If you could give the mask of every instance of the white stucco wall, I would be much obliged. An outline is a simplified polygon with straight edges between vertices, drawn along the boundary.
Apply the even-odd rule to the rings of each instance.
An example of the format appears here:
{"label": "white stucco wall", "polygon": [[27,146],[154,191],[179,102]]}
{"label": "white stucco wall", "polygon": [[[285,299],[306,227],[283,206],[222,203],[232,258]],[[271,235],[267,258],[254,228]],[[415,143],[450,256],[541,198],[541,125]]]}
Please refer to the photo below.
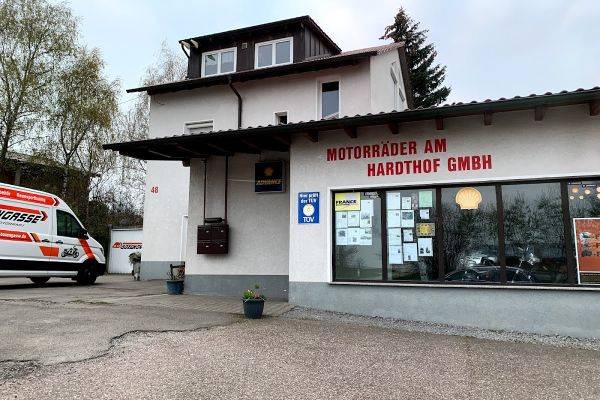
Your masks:
{"label": "white stucco wall", "polygon": [[[229,158],[228,201],[228,221],[230,228],[230,240],[229,253],[225,255],[198,255],[196,250],[197,236],[197,226],[203,224],[203,193],[204,165],[202,160],[196,159],[192,160],[191,167],[189,224],[187,238],[186,275],[288,275],[289,217],[289,188],[283,193],[254,193],[254,163],[263,160],[285,160],[288,171],[288,154],[274,152],[257,155],[236,155]],[[225,157],[212,157],[208,159],[206,217],[224,217],[224,201]],[[286,187],[289,182],[286,176]]]}
{"label": "white stucco wall", "polygon": [[[395,49],[370,58],[370,84],[371,112],[375,113],[383,111],[388,112],[395,110],[401,111],[407,108],[406,96],[404,95],[404,102],[394,91],[394,86],[390,71],[394,62],[395,66],[399,78],[398,87],[404,93],[404,87],[400,65],[398,50]],[[394,96],[398,97],[398,107],[395,106]]]}
{"label": "white stucco wall", "polygon": [[[340,115],[354,115],[381,111],[378,100],[376,111],[372,107],[370,96],[373,92],[370,82],[370,61],[363,61],[358,65],[234,84],[243,100],[242,127],[273,124],[275,112],[287,111],[289,122],[309,121],[320,118],[319,105],[320,83],[324,81],[340,80]],[[146,199],[144,213],[144,235],[146,242],[146,250],[143,255],[143,261],[179,261],[180,255],[182,216],[188,214],[188,196],[190,181],[190,169],[178,162],[149,161],[147,171]],[[208,120],[213,120],[214,130],[237,129],[237,97],[227,85],[154,95],[151,103],[150,138],[185,134],[184,123]],[[391,84],[388,58],[397,52],[374,57],[380,60],[374,65],[385,64],[386,72],[385,81],[378,82],[378,87],[390,94],[392,89],[382,87]],[[194,211],[190,210],[190,229],[198,224],[191,219]],[[196,173],[192,171],[192,184],[198,184]],[[237,155],[232,161],[232,167],[244,155]],[[151,187],[159,187],[159,194],[151,193]],[[246,167],[253,171],[253,163],[249,162]],[[187,272],[194,271],[192,266]],[[189,203],[193,208],[195,203]],[[285,268],[287,274],[287,260]]]}
{"label": "white stucco wall", "polygon": [[[313,143],[300,136],[294,139],[290,157],[290,282],[327,282],[331,280],[331,223],[332,203],[330,193],[331,189],[412,186],[439,183],[448,183],[575,176],[600,175],[600,142],[597,137],[600,130],[600,117],[590,117],[587,105],[549,108],[543,121],[535,123],[532,110],[519,112],[494,114],[492,126],[484,126],[482,116],[444,119],[444,130],[436,131],[434,121],[402,124],[398,135],[392,135],[386,127],[371,127],[358,130],[358,138],[352,140],[342,132],[321,133],[318,143]],[[326,148],[331,147],[351,146],[406,141],[415,140],[420,153],[415,155],[363,160],[326,161]],[[438,173],[394,176],[367,177],[367,164],[380,162],[429,158],[440,157],[441,168]],[[298,225],[296,213],[297,192],[319,191],[321,195],[321,223],[312,225]],[[492,170],[447,172],[446,165],[449,156],[492,154]],[[446,138],[448,152],[439,154],[421,154],[426,139]]]}

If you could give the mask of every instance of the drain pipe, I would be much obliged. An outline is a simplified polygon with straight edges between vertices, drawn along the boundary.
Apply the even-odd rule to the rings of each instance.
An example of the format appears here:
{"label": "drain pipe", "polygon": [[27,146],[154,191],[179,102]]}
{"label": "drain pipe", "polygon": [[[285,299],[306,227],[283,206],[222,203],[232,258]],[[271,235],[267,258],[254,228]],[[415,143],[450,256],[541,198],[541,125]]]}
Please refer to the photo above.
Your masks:
{"label": "drain pipe", "polygon": [[241,96],[235,87],[233,86],[231,76],[229,78],[229,86],[237,97],[238,99],[238,108],[237,125],[238,129],[241,129],[242,125],[242,108],[243,104]]}

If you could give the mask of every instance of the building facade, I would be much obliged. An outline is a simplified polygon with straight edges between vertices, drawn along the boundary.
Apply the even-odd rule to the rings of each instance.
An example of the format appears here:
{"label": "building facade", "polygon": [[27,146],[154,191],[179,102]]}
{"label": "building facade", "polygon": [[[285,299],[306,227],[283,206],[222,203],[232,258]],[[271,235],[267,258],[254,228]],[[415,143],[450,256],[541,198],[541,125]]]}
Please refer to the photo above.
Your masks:
{"label": "building facade", "polygon": [[[153,96],[152,125],[160,138],[104,146],[125,155],[173,165],[189,164],[188,225],[186,239],[186,292],[235,295],[259,281],[270,298],[287,298],[293,304],[327,310],[494,329],[589,337],[600,337],[600,305],[598,301],[600,276],[600,146],[597,139],[600,128],[600,88],[411,110],[403,80],[401,45],[391,45],[342,54],[334,52],[311,60],[241,71],[222,63],[229,55],[217,52],[217,74],[232,69],[222,75],[206,76],[216,69],[207,61],[198,68],[199,77],[144,89]],[[213,117],[214,132],[180,132],[188,126],[199,127]],[[327,107],[337,87],[337,109]],[[202,48],[203,39],[196,38],[185,43]],[[201,61],[216,53],[197,50]],[[215,101],[199,108],[208,92]],[[268,43],[275,46],[286,37],[270,37]],[[151,240],[144,231],[145,241],[165,239],[164,231]],[[271,60],[277,60],[276,47],[271,47]],[[218,120],[229,118],[229,126],[218,125]],[[261,49],[254,44],[254,56],[260,58]],[[272,193],[259,188],[273,184]],[[244,37],[242,29],[230,37]],[[276,119],[287,111],[286,121]],[[229,42],[222,49],[237,48]]]}

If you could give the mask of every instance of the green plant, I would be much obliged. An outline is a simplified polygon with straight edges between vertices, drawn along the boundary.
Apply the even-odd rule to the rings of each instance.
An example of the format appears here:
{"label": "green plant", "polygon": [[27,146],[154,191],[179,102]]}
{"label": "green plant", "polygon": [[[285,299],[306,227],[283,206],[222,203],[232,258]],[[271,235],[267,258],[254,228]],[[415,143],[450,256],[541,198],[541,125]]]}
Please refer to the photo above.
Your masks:
{"label": "green plant", "polygon": [[259,293],[260,288],[260,284],[256,283],[254,286],[254,289],[246,289],[243,293],[243,299],[244,301],[251,300],[260,300],[258,299],[266,300],[266,298],[260,291]]}
{"label": "green plant", "polygon": [[171,268],[167,273],[168,280],[183,280],[185,275],[185,267],[186,266],[182,265],[177,268]]}
{"label": "green plant", "polygon": [[133,266],[133,264],[141,262],[141,252],[137,251],[138,252],[133,252],[129,254],[129,261]]}

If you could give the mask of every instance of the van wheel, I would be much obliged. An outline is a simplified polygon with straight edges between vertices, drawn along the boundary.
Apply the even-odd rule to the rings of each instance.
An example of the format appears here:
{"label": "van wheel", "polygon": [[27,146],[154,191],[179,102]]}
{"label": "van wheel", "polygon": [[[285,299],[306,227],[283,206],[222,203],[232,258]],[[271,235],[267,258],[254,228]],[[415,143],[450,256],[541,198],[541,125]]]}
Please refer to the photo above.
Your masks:
{"label": "van wheel", "polygon": [[79,285],[90,285],[94,284],[97,277],[94,270],[94,264],[88,263],[84,265],[82,270],[77,274],[76,280]]}
{"label": "van wheel", "polygon": [[50,278],[48,277],[33,277],[29,279],[36,285],[42,285],[49,281]]}

